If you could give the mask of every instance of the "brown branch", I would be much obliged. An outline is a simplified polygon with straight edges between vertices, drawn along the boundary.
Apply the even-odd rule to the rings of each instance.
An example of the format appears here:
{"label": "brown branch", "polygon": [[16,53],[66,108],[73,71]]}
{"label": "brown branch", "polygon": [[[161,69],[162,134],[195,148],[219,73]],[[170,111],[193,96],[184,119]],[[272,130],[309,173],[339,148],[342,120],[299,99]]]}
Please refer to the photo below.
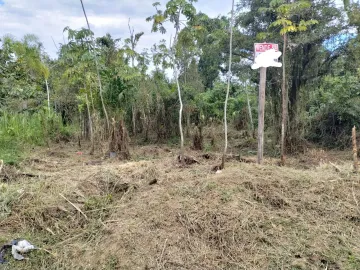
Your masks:
{"label": "brown branch", "polygon": [[63,198],[70,204],[80,213],[84,216],[87,221],[88,219],[88,218],[81,209],[70,201],[63,195],[60,193],[58,194]]}

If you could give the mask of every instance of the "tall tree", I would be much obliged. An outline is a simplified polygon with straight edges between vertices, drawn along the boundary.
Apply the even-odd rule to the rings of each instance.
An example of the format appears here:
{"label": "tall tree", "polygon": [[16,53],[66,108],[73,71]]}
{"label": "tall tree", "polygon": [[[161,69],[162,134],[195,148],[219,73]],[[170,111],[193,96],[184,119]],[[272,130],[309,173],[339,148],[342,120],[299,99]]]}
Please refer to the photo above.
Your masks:
{"label": "tall tree", "polygon": [[[138,43],[141,37],[143,36],[144,32],[140,32],[135,34],[135,30],[131,27],[130,22],[130,18],[128,24],[128,25],[130,37],[129,38],[125,40],[125,45],[127,53],[130,54],[131,60],[131,65],[134,70],[135,66],[135,61],[137,54],[135,50]],[[133,102],[132,109],[131,108],[132,114],[132,115],[133,134],[136,135],[136,113],[135,102]],[[137,86],[140,85],[136,81]]]}
{"label": "tall tree", "polygon": [[[97,57],[95,54],[94,60],[96,65],[96,69],[99,87],[99,92],[103,109],[106,118],[107,128],[107,132],[109,132],[110,128],[110,124],[108,115],[104,101],[103,94],[102,84],[99,70],[99,66],[97,58]],[[80,0],[81,4],[84,14],[87,24],[89,32],[90,31],[91,31],[89,22],[87,16],[85,8],[82,0]],[[93,46],[95,46],[93,37],[92,35]]]}
{"label": "tall tree", "polygon": [[318,21],[313,19],[305,20],[297,20],[298,16],[306,9],[308,9],[311,7],[311,3],[306,0],[297,1],[290,3],[284,0],[272,0],[270,3],[270,8],[262,8],[259,10],[266,11],[275,12],[276,16],[276,20],[270,24],[270,27],[280,28],[280,33],[283,37],[283,53],[282,57],[283,61],[282,66],[282,110],[281,133],[281,139],[280,143],[281,153],[281,162],[284,166],[285,162],[285,142],[286,124],[288,112],[288,93],[286,83],[286,59],[287,37],[287,33],[291,33],[303,31],[307,30],[309,26],[316,24]]}
{"label": "tall tree", "polygon": [[152,31],[155,32],[159,31],[164,34],[166,30],[163,24],[168,21],[172,23],[175,29],[175,33],[172,46],[170,51],[171,53],[172,66],[174,73],[174,77],[176,81],[178,96],[180,104],[179,113],[179,127],[181,140],[180,153],[180,161],[183,162],[184,160],[184,137],[182,125],[182,116],[183,108],[182,95],[179,81],[178,62],[176,58],[176,52],[175,50],[178,38],[182,23],[180,19],[182,15],[185,16],[186,20],[189,21],[193,20],[196,13],[196,9],[192,4],[198,0],[170,0],[166,5],[165,11],[159,10],[160,3],[156,1],[153,5],[156,9],[157,13],[152,16],[147,18],[147,21],[153,21]]}
{"label": "tall tree", "polygon": [[233,39],[233,31],[234,11],[234,0],[232,0],[231,20],[230,25],[230,38],[229,49],[230,53],[229,58],[228,72],[227,77],[227,86],[226,97],[224,105],[224,122],[225,142],[223,155],[222,160],[221,169],[225,168],[225,157],[227,152],[228,142],[228,135],[227,114],[227,108],[229,96],[230,87],[232,74],[231,75],[232,59],[232,55],[233,43],[232,45]]}

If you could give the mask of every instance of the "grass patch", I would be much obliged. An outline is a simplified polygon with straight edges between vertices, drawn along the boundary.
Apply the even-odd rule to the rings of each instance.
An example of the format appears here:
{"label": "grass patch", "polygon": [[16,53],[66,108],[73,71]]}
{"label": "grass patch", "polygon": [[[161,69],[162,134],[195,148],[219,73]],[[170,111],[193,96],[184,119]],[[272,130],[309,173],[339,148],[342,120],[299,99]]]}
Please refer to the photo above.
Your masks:
{"label": "grass patch", "polygon": [[73,128],[63,126],[60,116],[54,113],[49,113],[44,111],[31,114],[30,113],[12,114],[3,113],[0,117],[0,157],[6,164],[15,165],[19,163],[26,155],[27,150],[32,146],[42,146],[47,144],[52,140],[54,141],[69,140],[74,132]]}

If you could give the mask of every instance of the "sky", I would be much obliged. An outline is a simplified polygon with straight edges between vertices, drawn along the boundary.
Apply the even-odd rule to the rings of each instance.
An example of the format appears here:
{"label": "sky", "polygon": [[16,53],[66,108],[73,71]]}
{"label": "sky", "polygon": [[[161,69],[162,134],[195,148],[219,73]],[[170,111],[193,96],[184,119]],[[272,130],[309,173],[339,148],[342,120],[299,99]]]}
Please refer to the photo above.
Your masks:
{"label": "sky", "polygon": [[[50,57],[55,59],[57,50],[54,44],[64,43],[63,38],[63,30],[67,25],[72,29],[79,29],[87,26],[81,6],[80,0],[0,0],[0,37],[9,34],[20,40],[25,34],[34,34],[39,37]],[[95,36],[104,36],[107,32],[111,34],[113,38],[120,38],[123,40],[129,37],[128,21],[131,17],[131,26],[135,28],[135,33],[140,32],[145,32],[138,45],[137,51],[141,52],[145,48],[150,48],[153,44],[157,43],[162,39],[169,39],[171,31],[164,35],[157,33],[151,33],[151,23],[145,21],[146,18],[154,14],[155,10],[152,4],[155,0],[83,0],[90,24],[91,29],[95,34]],[[228,14],[231,10],[231,0],[224,1],[214,0],[200,0],[195,4],[197,11],[201,11],[207,14],[211,17]],[[167,0],[157,0],[164,6]]]}

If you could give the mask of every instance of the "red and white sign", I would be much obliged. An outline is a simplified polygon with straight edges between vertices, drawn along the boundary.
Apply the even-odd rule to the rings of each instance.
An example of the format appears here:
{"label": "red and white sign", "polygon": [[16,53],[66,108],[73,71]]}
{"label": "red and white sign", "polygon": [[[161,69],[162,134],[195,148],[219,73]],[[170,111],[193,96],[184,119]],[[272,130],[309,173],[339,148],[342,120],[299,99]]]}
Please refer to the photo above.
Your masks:
{"label": "red and white sign", "polygon": [[259,55],[264,52],[271,49],[274,49],[276,52],[279,51],[278,46],[278,44],[270,43],[255,43],[254,46],[254,60]]}

